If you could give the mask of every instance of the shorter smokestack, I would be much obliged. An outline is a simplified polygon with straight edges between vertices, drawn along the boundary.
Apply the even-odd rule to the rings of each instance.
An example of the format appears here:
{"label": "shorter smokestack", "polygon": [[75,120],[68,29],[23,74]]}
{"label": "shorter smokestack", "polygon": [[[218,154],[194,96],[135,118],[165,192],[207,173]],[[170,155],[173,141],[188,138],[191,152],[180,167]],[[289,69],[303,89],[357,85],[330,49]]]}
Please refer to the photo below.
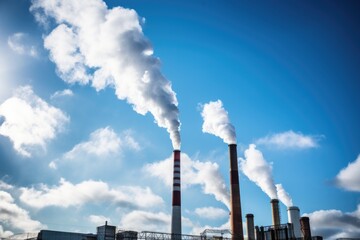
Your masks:
{"label": "shorter smokestack", "polygon": [[256,239],[258,240],[262,240],[260,233],[260,230],[258,226],[255,226]]}
{"label": "shorter smokestack", "polygon": [[300,219],[301,231],[303,235],[303,239],[306,240],[311,240],[311,235],[310,222],[309,217],[301,217]]}
{"label": "shorter smokestack", "polygon": [[288,206],[288,222],[292,224],[294,235],[297,238],[301,238],[300,221],[300,211],[298,207],[294,206],[290,206],[289,208]]}
{"label": "shorter smokestack", "polygon": [[247,230],[247,234],[248,240],[255,240],[254,223],[254,215],[252,214],[246,214],[246,220]]}
{"label": "shorter smokestack", "polygon": [[277,199],[273,199],[269,202],[271,203],[272,211],[272,222],[275,227],[279,225],[280,225],[280,217],[279,200]]}

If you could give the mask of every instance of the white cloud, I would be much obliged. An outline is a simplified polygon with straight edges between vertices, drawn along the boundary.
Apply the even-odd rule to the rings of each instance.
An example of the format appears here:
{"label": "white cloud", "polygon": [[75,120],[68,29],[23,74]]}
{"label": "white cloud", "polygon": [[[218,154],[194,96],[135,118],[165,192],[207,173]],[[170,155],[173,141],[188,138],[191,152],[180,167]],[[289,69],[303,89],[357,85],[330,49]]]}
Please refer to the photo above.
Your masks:
{"label": "white cloud", "polygon": [[13,186],[8,184],[5,182],[1,180],[0,181],[0,189],[3,190],[8,190],[13,189]]}
{"label": "white cloud", "polygon": [[110,188],[106,182],[89,180],[77,184],[73,184],[63,179],[61,179],[58,186],[54,186],[50,187],[46,185],[41,185],[37,188],[20,188],[21,193],[20,198],[21,201],[31,207],[39,209],[50,206],[54,206],[66,208],[73,206],[81,206],[87,203],[98,203],[103,202],[129,208],[145,208],[157,206],[163,204],[163,199],[159,196],[153,193],[150,188],[144,188],[133,186],[122,186],[115,188]]}
{"label": "white cloud", "polygon": [[28,34],[20,32],[18,32],[8,37],[8,42],[7,40],[8,45],[12,50],[18,54],[23,55],[28,55],[33,57],[37,57],[38,55],[38,51],[34,44],[33,46],[31,42],[31,39]]}
{"label": "white cloud", "polygon": [[359,204],[356,211],[347,213],[345,213],[339,210],[321,210],[308,214],[303,215],[310,217],[310,223],[312,230],[312,235],[324,236],[322,238],[326,239],[351,238],[360,237],[360,204]]}
{"label": "white cloud", "polygon": [[208,207],[205,207],[201,208],[197,208],[196,207],[195,212],[200,218],[215,219],[224,218],[229,216],[229,212],[226,211],[220,208]]}
{"label": "white cloud", "polygon": [[[140,149],[139,145],[136,141],[131,135],[131,131],[126,131],[122,134],[121,138],[116,134],[112,128],[108,126],[108,127],[98,129],[91,133],[88,141],[82,142],[74,146],[72,150],[64,154],[64,159],[73,159],[82,158],[89,155],[103,158],[109,156],[118,154],[124,149],[129,149],[138,150]],[[53,164],[49,167],[56,167]]]}
{"label": "white cloud", "polygon": [[56,91],[55,93],[51,95],[51,99],[54,99],[67,96],[72,96],[75,94],[71,91],[73,90],[67,89],[65,89],[61,91]]}
{"label": "white cloud", "polygon": [[53,161],[51,161],[48,166],[49,166],[49,168],[56,170],[57,168],[57,161],[55,160]]}
{"label": "white cloud", "polygon": [[0,134],[9,137],[12,142],[16,151],[24,156],[29,157],[31,156],[31,148],[39,146],[45,149],[47,141],[55,138],[57,133],[61,132],[68,121],[69,123],[69,118],[61,110],[50,105],[35,94],[30,86],[26,86],[18,88],[13,97],[8,99],[0,105],[0,116],[4,116],[5,120],[0,127]]}
{"label": "white cloud", "polygon": [[230,144],[236,144],[236,135],[234,126],[230,122],[227,111],[223,107],[221,100],[216,100],[218,101],[208,103],[203,105],[201,114],[203,118],[202,132],[209,133],[221,138],[225,143]]}
{"label": "white cloud", "polygon": [[[205,162],[197,161],[193,161],[186,153],[181,153],[181,181],[182,187],[186,187],[192,185],[201,185],[202,189],[205,194],[210,194],[214,196],[217,200],[225,204],[229,208],[230,205],[229,200],[229,193],[226,187],[225,182],[219,170],[219,166],[217,163],[213,163],[209,161]],[[148,175],[159,178],[161,180],[169,187],[173,186],[172,185],[173,163],[173,158],[172,156],[162,161],[148,164],[144,167],[144,171],[146,171]]]}
{"label": "white cloud", "polygon": [[98,91],[110,86],[114,88],[118,98],[127,101],[137,113],[144,115],[149,112],[154,116],[155,121],[159,127],[166,128],[170,135],[174,148],[180,149],[180,125],[177,99],[170,82],[163,76],[160,70],[160,60],[151,54],[153,51],[150,41],[143,35],[140,19],[135,10],[118,7],[109,9],[104,1],[100,0],[33,0],[30,10],[42,24],[48,19],[55,20],[57,25],[44,39],[44,47],[49,50],[51,59],[55,64],[62,79],[68,83],[90,84]]}
{"label": "white cloud", "polygon": [[272,174],[272,166],[267,162],[263,156],[262,152],[257,149],[255,144],[250,144],[248,149],[244,152],[245,159],[240,158],[240,168],[245,175],[252,181],[258,185],[271,199],[277,198],[277,193]]}
{"label": "white cloud", "polygon": [[13,232],[6,230],[5,231],[2,225],[0,225],[0,238],[6,238],[14,234],[13,233]]}
{"label": "white cloud", "polygon": [[[193,226],[190,234],[199,235],[205,230],[208,229],[219,230],[223,230],[224,235],[222,236],[225,238],[231,238],[231,234],[228,231],[229,228],[230,230],[230,222],[229,220],[220,226],[215,226],[217,227],[207,225],[203,226],[201,226],[198,224],[194,224]],[[209,233],[205,235],[208,237],[206,238],[210,238],[213,236],[217,236],[220,234]],[[242,225],[245,226],[245,224]]]}
{"label": "white cloud", "polygon": [[357,159],[353,162],[348,164],[348,166],[341,170],[337,175],[335,179],[336,183],[338,186],[343,188],[346,190],[351,191],[360,192],[360,155],[358,155]]}
{"label": "white cloud", "polygon": [[122,144],[123,148],[126,148],[138,151],[141,149],[140,144],[135,140],[133,136],[133,132],[130,130],[125,130],[120,136],[120,137],[122,140]]}
{"label": "white cloud", "polygon": [[295,132],[291,130],[281,133],[273,134],[257,140],[256,143],[259,145],[265,145],[273,147],[277,147],[283,149],[300,149],[313,148],[318,147],[318,142],[321,137],[322,136],[316,136],[304,135],[301,133],[295,133]]}
{"label": "white cloud", "polygon": [[[4,191],[0,191],[0,222],[7,224],[16,229],[20,230],[24,232],[29,232],[36,231],[43,228],[46,228],[46,226],[41,224],[39,221],[33,220],[30,217],[28,212],[15,204],[14,200],[10,194]],[[11,232],[4,231],[6,235]]]}
{"label": "white cloud", "polygon": [[115,154],[119,152],[121,144],[121,140],[114,131],[109,127],[98,129],[90,134],[90,138],[88,141],[80,143],[73,147],[73,149],[66,153],[64,157],[68,159],[73,159],[79,156],[83,156],[86,154],[94,155],[99,157],[103,156],[107,156],[111,154]]}
{"label": "white cloud", "polygon": [[89,218],[90,222],[91,222],[97,226],[99,226],[104,225],[106,221],[109,223],[111,223],[110,218],[100,215],[90,215]]}
{"label": "white cloud", "polygon": [[129,213],[122,217],[122,218],[120,222],[120,228],[124,229],[128,229],[138,231],[147,231],[166,232],[170,232],[170,228],[171,216],[162,212],[156,212],[158,213],[135,210]]}

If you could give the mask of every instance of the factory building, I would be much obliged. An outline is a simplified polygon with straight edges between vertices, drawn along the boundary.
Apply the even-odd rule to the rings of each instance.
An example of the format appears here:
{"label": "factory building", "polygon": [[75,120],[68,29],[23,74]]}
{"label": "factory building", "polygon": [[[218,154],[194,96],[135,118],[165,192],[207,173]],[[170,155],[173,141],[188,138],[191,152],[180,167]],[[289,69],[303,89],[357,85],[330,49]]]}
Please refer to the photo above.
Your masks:
{"label": "factory building", "polygon": [[37,240],[82,240],[97,240],[96,235],[94,234],[74,233],[72,232],[66,232],[47,230],[41,230],[38,235],[36,239]]}
{"label": "factory building", "polygon": [[[300,211],[298,207],[292,206],[288,208],[288,223],[284,224],[281,224],[279,202],[278,198],[270,200],[272,212],[272,226],[255,226],[255,236],[256,240],[295,240],[299,239],[304,240],[322,240],[323,238],[319,236],[312,237],[311,234],[310,221],[308,217],[300,217]],[[252,239],[253,233],[254,218],[253,214],[247,214],[247,219],[249,215],[250,216],[247,222],[248,236],[248,240]]]}

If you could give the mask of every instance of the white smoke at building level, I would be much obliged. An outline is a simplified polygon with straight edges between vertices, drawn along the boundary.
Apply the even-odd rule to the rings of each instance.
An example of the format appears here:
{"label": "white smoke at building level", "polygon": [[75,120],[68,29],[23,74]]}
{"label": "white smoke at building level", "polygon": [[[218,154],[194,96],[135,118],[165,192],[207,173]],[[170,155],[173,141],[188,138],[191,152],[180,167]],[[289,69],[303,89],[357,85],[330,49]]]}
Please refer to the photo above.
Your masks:
{"label": "white smoke at building level", "polygon": [[234,126],[230,122],[227,111],[223,107],[221,99],[216,101],[210,102],[203,105],[201,114],[203,118],[202,132],[212,134],[221,138],[222,138],[225,143],[230,144],[236,144],[236,135]]}
{"label": "white smoke at building level", "polygon": [[103,0],[33,0],[30,10],[41,24],[48,24],[55,19],[56,26],[44,39],[44,47],[50,51],[50,58],[56,65],[57,71],[62,79],[68,83],[90,84],[98,91],[108,87],[113,87],[118,98],[127,101],[137,113],[144,115],[149,112],[153,115],[157,125],[168,130],[174,149],[180,149],[180,126],[178,106],[178,101],[170,83],[161,73],[159,59],[153,56],[153,50],[150,43],[143,34],[139,17],[135,10],[116,7],[109,9]]}

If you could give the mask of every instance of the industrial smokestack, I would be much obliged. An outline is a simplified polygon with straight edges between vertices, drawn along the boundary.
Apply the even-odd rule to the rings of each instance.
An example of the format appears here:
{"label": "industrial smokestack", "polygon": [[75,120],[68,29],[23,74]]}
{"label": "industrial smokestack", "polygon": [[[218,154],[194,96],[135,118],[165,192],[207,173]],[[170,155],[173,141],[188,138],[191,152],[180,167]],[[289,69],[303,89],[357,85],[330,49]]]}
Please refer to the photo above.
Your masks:
{"label": "industrial smokestack", "polygon": [[252,214],[246,214],[247,233],[247,239],[250,240],[255,240],[254,221],[254,215]]}
{"label": "industrial smokestack", "polygon": [[300,219],[301,231],[303,235],[303,239],[306,240],[311,240],[311,231],[310,226],[309,217],[301,217]]}
{"label": "industrial smokestack", "polygon": [[239,176],[238,171],[237,148],[237,144],[229,144],[229,148],[230,170],[230,184],[231,182],[230,201],[231,212],[230,219],[230,225],[232,233],[232,239],[243,240],[243,232],[242,219],[241,206],[240,197]]}
{"label": "industrial smokestack", "polygon": [[269,202],[271,203],[272,211],[272,223],[275,227],[279,225],[280,225],[280,217],[279,200],[277,199],[273,199]]}
{"label": "industrial smokestack", "polygon": [[174,238],[177,239],[181,239],[182,228],[181,227],[181,196],[180,165],[180,150],[174,150],[174,159],[173,178],[173,182],[172,203],[172,215],[171,228],[171,232]]}
{"label": "industrial smokestack", "polygon": [[297,238],[301,238],[300,221],[300,211],[298,207],[294,206],[290,206],[289,208],[288,206],[288,219],[289,223],[291,223],[293,227],[294,235]]}

